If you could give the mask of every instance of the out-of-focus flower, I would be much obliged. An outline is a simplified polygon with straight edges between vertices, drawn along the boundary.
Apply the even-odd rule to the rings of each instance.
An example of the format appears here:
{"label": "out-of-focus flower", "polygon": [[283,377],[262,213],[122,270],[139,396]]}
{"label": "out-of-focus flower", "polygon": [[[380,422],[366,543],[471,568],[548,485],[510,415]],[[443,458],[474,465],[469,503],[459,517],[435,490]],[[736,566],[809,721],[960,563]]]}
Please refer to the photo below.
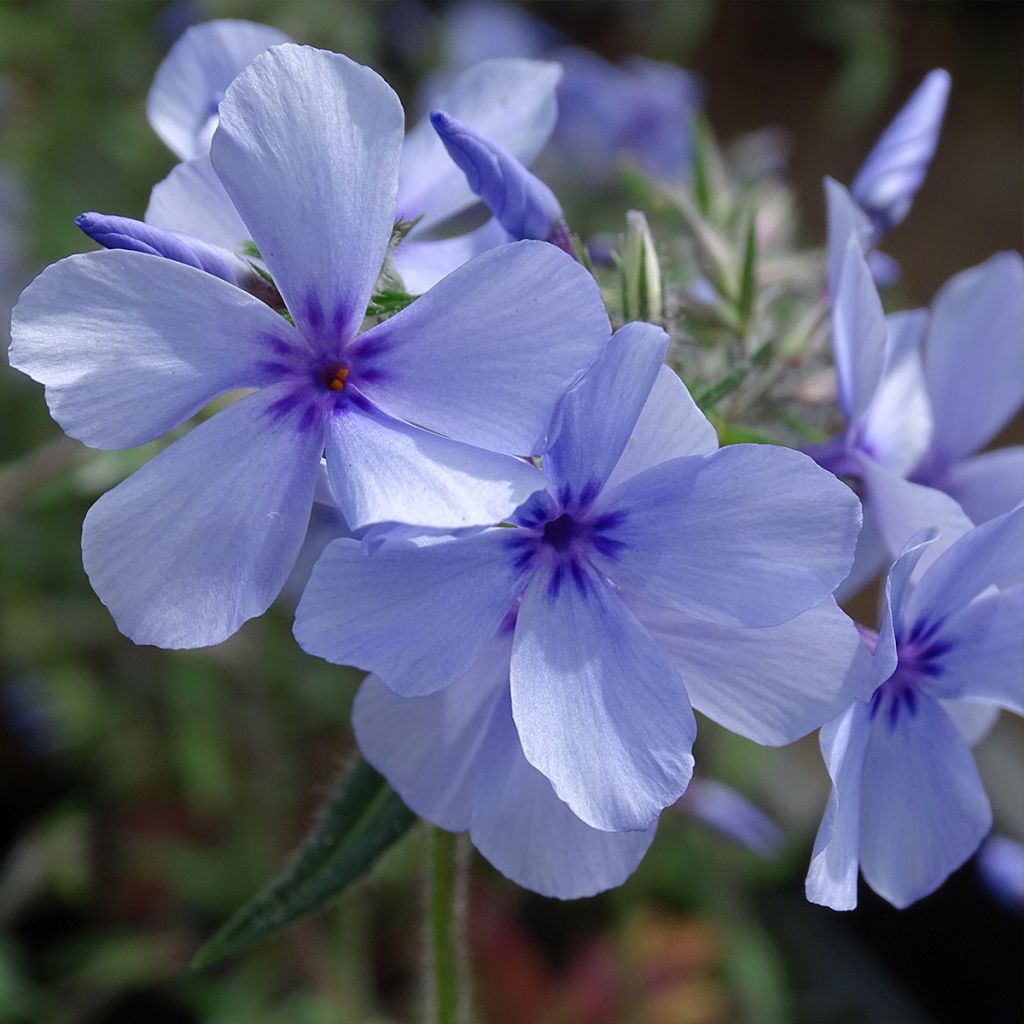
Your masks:
{"label": "out-of-focus flower", "polygon": [[382,520],[448,527],[489,523],[506,515],[544,482],[539,472],[516,455],[543,452],[556,402],[599,352],[610,328],[596,285],[580,265],[545,243],[521,242],[490,252],[378,327],[357,336],[392,235],[404,115],[396,95],[376,73],[337,54],[283,45],[257,58],[227,91],[211,162],[288,307],[294,325],[251,295],[196,268],[145,253],[117,250],[77,255],[48,268],[25,292],[15,312],[11,363],[45,385],[51,412],[68,433],[97,448],[133,447],[159,437],[223,393],[240,387],[257,390],[199,425],[98,501],[86,516],[82,554],[91,582],[124,633],[138,642],[188,648],[219,642],[268,606],[285,582],[305,534],[322,452],[341,511],[353,530]]}
{"label": "out-of-focus flower", "polygon": [[929,73],[879,138],[853,179],[850,189],[853,198],[871,220],[874,244],[891,228],[904,219],[925,176],[938,142],[951,83],[950,75],[940,68]]}
{"label": "out-of-focus flower", "polygon": [[[853,625],[828,598],[850,557],[860,515],[853,495],[796,452],[754,445],[717,449],[716,435],[673,372],[662,365],[668,338],[653,325],[633,323],[616,332],[600,360],[563,402],[560,433],[545,458],[546,485],[502,527],[458,536],[386,539],[371,550],[355,541],[337,540],[321,557],[296,615],[296,637],[306,650],[334,662],[367,668],[379,677],[361,694],[354,725],[363,750],[417,812],[449,828],[469,828],[485,856],[520,883],[556,895],[579,895],[618,883],[632,868],[661,809],[677,800],[690,779],[695,726],[689,701],[732,728],[767,742],[788,742],[828,719],[850,696],[859,642]],[[400,713],[414,738],[394,728]]]}
{"label": "out-of-focus flower", "polygon": [[218,109],[228,87],[238,74],[257,56],[270,47],[292,41],[283,32],[265,25],[242,20],[221,19],[189,27],[175,43],[157,71],[147,101],[147,112],[150,123],[159,136],[180,159],[187,160],[206,154],[218,122]]}
{"label": "out-of-focus flower", "polygon": [[987,888],[1006,909],[1020,913],[1024,910],[1024,844],[1005,835],[992,835],[982,845],[978,854],[977,866]]}
{"label": "out-of-focus flower", "polygon": [[1024,400],[1024,347],[1020,343],[1020,328],[1024,320],[1024,263],[1018,253],[1001,253],[951,279],[938,293],[930,309],[885,315],[861,248],[870,226],[845,189],[827,179],[834,358],[840,405],[847,425],[842,436],[807,450],[822,466],[862,481],[865,517],[855,569],[843,590],[851,592],[867,581],[921,529],[949,524],[961,529],[1005,512],[1024,499],[1024,446],[977,454],[1015,414]]}
{"label": "out-of-focus flower", "polygon": [[931,893],[975,851],[991,825],[991,812],[966,737],[959,727],[960,713],[993,706],[1024,712],[1024,509],[1020,507],[962,535],[921,571],[936,535],[915,536],[889,572],[880,631],[873,652],[872,692],[821,731],[821,749],[834,786],[816,841],[807,883],[807,898],[838,910],[855,907],[858,865],[869,885],[888,902],[902,908]]}
{"label": "out-of-focus flower", "polygon": [[448,65],[458,68],[486,58],[517,56],[546,58],[561,63],[565,70],[558,92],[558,123],[551,143],[571,165],[573,181],[600,185],[611,179],[620,160],[628,159],[656,181],[677,182],[686,177],[690,167],[692,118],[702,101],[703,90],[694,77],[676,66],[634,56],[617,67],[586,49],[565,46],[550,28],[513,5],[502,3],[467,3],[454,6],[446,18],[444,48]]}
{"label": "out-of-focus flower", "polygon": [[773,856],[781,849],[783,837],[781,830],[767,815],[733,788],[717,780],[695,778],[677,805],[679,810],[763,857]]}

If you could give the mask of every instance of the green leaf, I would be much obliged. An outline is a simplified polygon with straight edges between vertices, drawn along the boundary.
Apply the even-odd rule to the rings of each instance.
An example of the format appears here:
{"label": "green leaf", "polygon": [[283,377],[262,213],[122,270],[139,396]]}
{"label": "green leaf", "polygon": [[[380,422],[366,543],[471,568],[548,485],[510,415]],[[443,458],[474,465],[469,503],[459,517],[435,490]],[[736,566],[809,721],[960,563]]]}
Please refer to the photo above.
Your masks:
{"label": "green leaf", "polygon": [[711,143],[709,123],[703,115],[698,114],[694,119],[692,136],[693,154],[693,190],[696,207],[703,216],[707,217],[711,215],[710,155],[709,151]]}
{"label": "green leaf", "polygon": [[241,909],[198,951],[191,964],[196,969],[203,969],[229,955],[235,954],[324,906],[365,873],[375,861],[411,828],[417,818],[372,767],[362,759],[342,778],[322,814],[283,873]]}
{"label": "green leaf", "polygon": [[739,286],[737,302],[737,311],[745,333],[751,322],[756,292],[756,267],[757,253],[756,228],[756,214],[752,211],[748,223]]}
{"label": "green leaf", "polygon": [[391,316],[408,306],[417,296],[412,295],[399,288],[389,288],[374,293],[367,308],[367,315],[386,317]]}
{"label": "green leaf", "polygon": [[260,250],[252,240],[245,240],[241,246],[241,254],[253,258],[262,259]]}
{"label": "green leaf", "polygon": [[703,412],[707,413],[741,385],[753,370],[766,360],[772,349],[772,344],[770,340],[763,344],[749,359],[739,363],[721,380],[705,389],[694,396],[696,404]]}

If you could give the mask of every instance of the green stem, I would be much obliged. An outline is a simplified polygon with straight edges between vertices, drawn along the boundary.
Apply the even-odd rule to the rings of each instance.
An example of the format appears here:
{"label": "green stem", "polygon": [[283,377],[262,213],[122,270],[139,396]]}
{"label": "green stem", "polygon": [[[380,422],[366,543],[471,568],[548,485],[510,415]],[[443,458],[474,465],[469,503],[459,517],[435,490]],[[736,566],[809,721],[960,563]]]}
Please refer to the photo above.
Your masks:
{"label": "green stem", "polygon": [[433,1024],[459,1024],[460,1016],[459,1007],[461,963],[460,958],[461,931],[458,856],[458,836],[438,828],[431,828],[429,839],[429,905],[433,995]]}

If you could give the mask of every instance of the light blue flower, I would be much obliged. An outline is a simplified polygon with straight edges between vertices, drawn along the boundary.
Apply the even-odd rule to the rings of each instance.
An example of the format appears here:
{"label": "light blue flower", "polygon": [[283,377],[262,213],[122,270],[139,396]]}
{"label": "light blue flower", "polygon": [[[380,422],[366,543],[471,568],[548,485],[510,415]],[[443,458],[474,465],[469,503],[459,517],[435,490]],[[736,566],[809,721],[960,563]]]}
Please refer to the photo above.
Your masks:
{"label": "light blue flower", "polygon": [[[615,333],[601,358],[563,402],[560,433],[545,458],[547,485],[501,527],[449,536],[406,536],[369,545],[341,539],[324,550],[297,611],[295,636],[309,653],[376,673],[357,703],[354,724],[363,750],[417,812],[448,828],[469,828],[485,856],[520,883],[558,896],[580,895],[619,883],[642,853],[658,813],[682,794],[692,773],[693,705],[760,742],[785,743],[815,728],[849,700],[859,644],[855,629],[829,596],[847,569],[860,519],[853,494],[799,453],[761,445],[718,449],[714,431],[663,359],[668,338],[655,326],[633,323]],[[491,728],[502,731],[502,763],[491,759]],[[607,832],[629,832],[634,839],[609,840]],[[532,814],[542,831],[526,829]]]}
{"label": "light blue flower", "polygon": [[[406,135],[400,164],[396,218],[414,224],[392,257],[407,290],[418,295],[473,257],[511,240],[508,232],[492,218],[473,231],[444,237],[456,217],[479,202],[462,171],[451,159],[427,117],[422,119]],[[437,99],[437,104],[521,163],[529,164],[546,142],[557,118],[555,91],[562,71],[557,64],[541,61],[511,59],[483,61],[459,75]],[[153,191],[144,219],[151,225],[190,235],[238,253],[248,240],[247,230],[206,156],[201,155],[178,166]]]}
{"label": "light blue flower", "polygon": [[597,356],[609,333],[608,321],[594,280],[569,257],[543,242],[521,242],[494,250],[465,266],[393,318],[357,334],[391,237],[402,139],[403,110],[391,89],[373,71],[335,54],[290,45],[274,48],[256,59],[227,91],[211,153],[216,174],[275,280],[295,325],[246,292],[190,266],[137,251],[108,250],[71,257],[49,268],[26,290],[14,314],[11,363],[45,385],[50,410],[66,432],[97,448],[143,445],[183,422],[220,394],[241,388],[256,390],[187,433],[91,507],[83,532],[83,559],[92,584],[123,632],[138,642],[181,648],[217,643],[270,605],[289,573],[306,531],[321,454],[326,450],[331,487],[352,529],[392,519],[436,528],[488,523],[506,516],[544,481],[522,457],[545,450],[551,417],[562,393]]}
{"label": "light blue flower", "polygon": [[147,114],[151,125],[168,147],[182,160],[188,160],[207,153],[218,122],[218,109],[228,87],[235,78],[256,56],[273,46],[290,42],[290,38],[273,27],[242,20],[220,19],[190,27],[180,36],[158,68],[147,99]]}
{"label": "light blue flower", "polygon": [[821,749],[834,786],[818,834],[807,882],[808,899],[840,910],[855,907],[858,866],[872,889],[895,906],[904,907],[931,893],[976,850],[991,826],[991,811],[969,748],[998,707],[1024,713],[1024,515],[1023,506],[963,534],[934,558],[932,549],[943,542],[932,533],[914,538],[892,567],[888,577],[881,625],[873,655],[873,691],[821,731]]}
{"label": "light blue flower", "polygon": [[821,465],[861,481],[866,516],[854,572],[844,588],[848,594],[877,574],[919,530],[948,524],[962,529],[1008,511],[1024,498],[1024,447],[1015,446],[977,455],[1013,417],[1024,401],[1024,350],[1019,335],[1024,317],[1024,263],[1018,253],[998,253],[982,264],[955,275],[937,294],[930,308],[885,315],[862,250],[871,227],[844,188],[827,179],[833,348],[839,403],[847,424],[844,433],[830,442],[807,450]]}

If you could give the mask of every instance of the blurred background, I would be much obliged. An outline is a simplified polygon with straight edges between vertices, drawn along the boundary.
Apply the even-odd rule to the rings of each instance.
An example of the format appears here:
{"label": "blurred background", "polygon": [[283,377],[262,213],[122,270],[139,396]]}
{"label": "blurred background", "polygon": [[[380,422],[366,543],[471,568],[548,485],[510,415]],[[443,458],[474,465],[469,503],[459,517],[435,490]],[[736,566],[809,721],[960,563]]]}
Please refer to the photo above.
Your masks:
{"label": "blurred background", "polygon": [[[353,745],[347,717],[358,676],[303,655],[292,641],[287,599],[221,647],[196,653],[137,648],[119,635],[82,574],[80,522],[91,501],[148,458],[148,450],[97,454],[61,437],[32,381],[0,365],[0,381],[0,1024],[315,1024],[419,1020],[423,835],[414,830],[361,885],[327,913],[204,975],[189,973],[188,959],[220,923],[282,866]],[[702,720],[696,754],[699,774],[734,787],[778,825],[778,836],[761,822],[746,845],[710,826],[698,800],[665,813],[653,850],[625,887],[589,901],[561,904],[517,890],[477,857],[470,862],[469,929],[477,1015],[483,1024],[730,1024],[734,1022],[1008,1022],[1021,1020],[1024,925],[1020,906],[972,859],[935,896],[897,912],[862,887],[860,909],[839,915],[804,902],[803,877],[828,784],[814,738],[781,751],[759,748]],[[800,242],[817,247],[824,239],[822,175],[848,182],[877,134],[929,68],[946,67],[955,81],[941,143],[913,212],[885,243],[903,267],[900,304],[924,304],[950,274],[1022,242],[1022,5],[1011,2],[634,2],[521,3],[485,45],[514,53],[517,13],[541,19],[559,41],[586,47],[613,63],[637,55],[681,65],[699,79],[705,110],[719,141],[773,127],[796,196]],[[145,121],[145,96],[159,61],[187,25],[216,17],[247,17],[374,65],[414,110],[422,79],[467,57],[466,6],[436,2],[3,0],[0,20],[0,334],[19,289],[48,262],[92,247],[72,222],[85,209],[142,217],[150,189],[176,162]],[[1006,716],[977,752],[1000,832],[1024,839],[1024,731]],[[582,199],[570,193],[552,155],[547,162],[574,227],[586,234],[616,224],[635,199],[615,176]]]}

